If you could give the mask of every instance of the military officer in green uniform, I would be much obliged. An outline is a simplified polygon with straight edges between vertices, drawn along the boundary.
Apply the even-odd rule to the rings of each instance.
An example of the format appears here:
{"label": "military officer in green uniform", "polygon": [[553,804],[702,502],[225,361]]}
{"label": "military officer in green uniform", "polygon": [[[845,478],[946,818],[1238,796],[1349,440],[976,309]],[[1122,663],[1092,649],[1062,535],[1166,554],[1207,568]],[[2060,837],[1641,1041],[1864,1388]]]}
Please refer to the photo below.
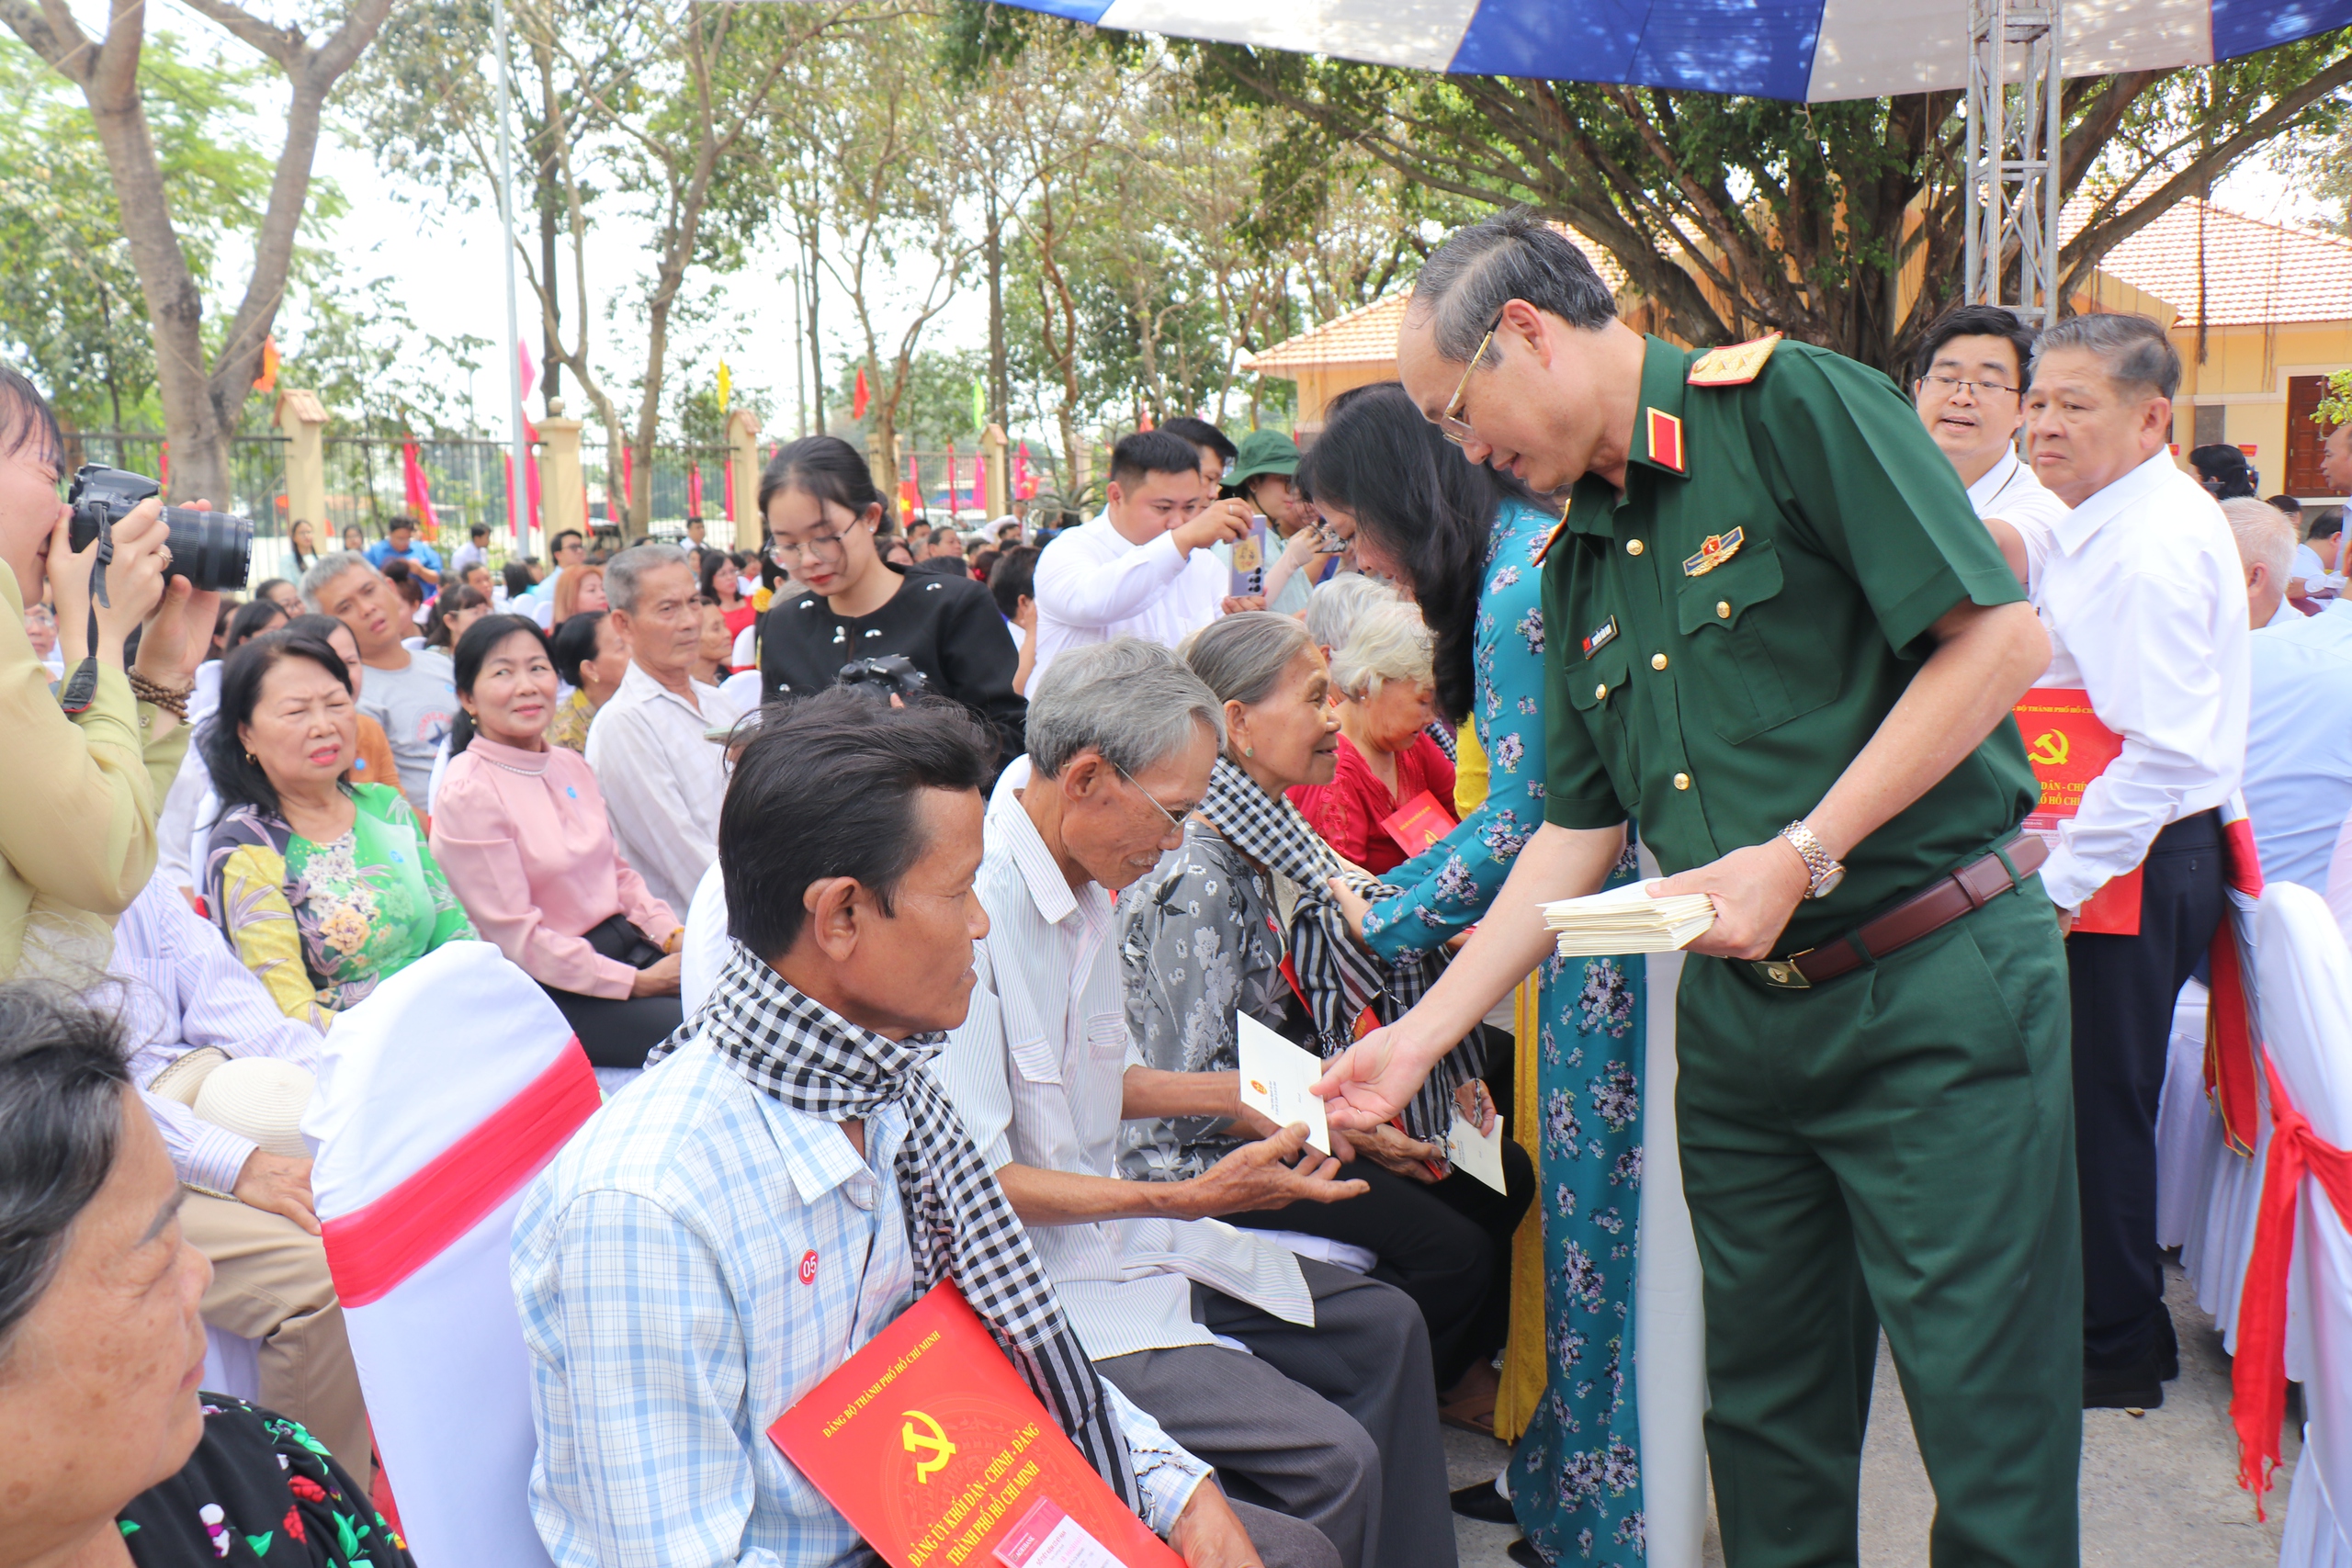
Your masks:
{"label": "military officer in green uniform", "polygon": [[1587,259],[1556,231],[1521,212],[1460,231],[1424,265],[1400,336],[1400,378],[1465,453],[1571,500],[1543,561],[1547,671],[1547,813],[1477,933],[1419,1006],[1338,1060],[1321,1085],[1339,1125],[1385,1121],[1448,1049],[1550,951],[1538,905],[1600,888],[1633,819],[1670,875],[1664,890],[1711,894],[1718,918],[1690,950],[1676,1004],[1681,1170],[1704,1271],[1711,1474],[1730,1568],[1854,1563],[1860,1460],[1879,1330],[1887,1334],[1939,1506],[1931,1542],[1938,1568],[2076,1562],[2081,1300],[2064,960],[2053,911],[2034,874],[2044,847],[2018,829],[2037,792],[2009,710],[2048,662],[2048,642],[1947,461],[1886,377],[1826,351],[1770,340],[1700,355],[1630,331]]}

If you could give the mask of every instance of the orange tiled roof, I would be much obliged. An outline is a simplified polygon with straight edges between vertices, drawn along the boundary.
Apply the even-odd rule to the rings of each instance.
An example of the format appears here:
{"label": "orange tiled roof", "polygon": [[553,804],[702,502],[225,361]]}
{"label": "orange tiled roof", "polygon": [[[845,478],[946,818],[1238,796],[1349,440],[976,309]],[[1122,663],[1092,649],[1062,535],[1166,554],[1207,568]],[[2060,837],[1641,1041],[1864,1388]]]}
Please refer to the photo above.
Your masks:
{"label": "orange tiled roof", "polygon": [[[1408,288],[1365,306],[1353,310],[1282,342],[1244,361],[1243,370],[1293,378],[1303,368],[1355,364],[1390,364],[1396,360],[1398,333],[1411,289]],[[1612,293],[1622,290],[1627,281],[1623,269],[1606,250],[1576,231],[1555,224],[1591,261]]]}
{"label": "orange tiled roof", "polygon": [[[2195,326],[2199,315],[2200,249],[2207,326],[2255,325],[2276,322],[2352,320],[2352,241],[2287,224],[2265,221],[2188,198],[2180,202],[2113,248],[2100,262],[2100,270],[2175,307],[2180,313],[2179,325]],[[2075,226],[2071,210],[2062,221],[2062,231],[2069,234]]]}
{"label": "orange tiled roof", "polygon": [[1411,290],[1408,288],[1341,315],[1271,347],[1246,361],[1243,368],[1259,373],[1292,375],[1307,367],[1393,362],[1396,356],[1399,330]]}

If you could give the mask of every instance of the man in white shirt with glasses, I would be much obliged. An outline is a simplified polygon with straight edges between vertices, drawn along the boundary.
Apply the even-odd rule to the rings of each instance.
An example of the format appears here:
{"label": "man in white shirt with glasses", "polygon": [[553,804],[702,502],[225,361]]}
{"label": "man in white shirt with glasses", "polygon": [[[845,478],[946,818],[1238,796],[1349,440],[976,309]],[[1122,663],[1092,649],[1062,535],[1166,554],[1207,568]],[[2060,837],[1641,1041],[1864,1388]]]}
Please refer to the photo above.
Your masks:
{"label": "man in white shirt with glasses", "polygon": [[1984,520],[2014,573],[2036,599],[2042,564],[2047,558],[2055,525],[2068,506],[2047,489],[2016,452],[2017,438],[2024,418],[2024,389],[2036,336],[2011,310],[1998,306],[1969,305],[1949,310],[1928,328],[1915,359],[1914,403],[1928,434],[1951,461],[1979,517]]}

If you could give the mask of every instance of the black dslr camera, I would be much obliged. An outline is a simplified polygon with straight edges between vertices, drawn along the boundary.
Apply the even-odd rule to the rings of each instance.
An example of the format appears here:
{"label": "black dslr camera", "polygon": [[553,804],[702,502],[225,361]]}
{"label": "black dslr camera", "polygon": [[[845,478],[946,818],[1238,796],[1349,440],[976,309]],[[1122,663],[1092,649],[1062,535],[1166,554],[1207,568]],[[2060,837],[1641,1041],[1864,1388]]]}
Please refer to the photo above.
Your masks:
{"label": "black dslr camera", "polygon": [[[170,556],[165,576],[187,577],[196,592],[211,592],[243,588],[249,578],[253,525],[250,520],[227,513],[165,505],[163,511]],[[70,546],[77,553],[95,540],[101,541],[97,565],[100,570],[112,559],[111,528],[141,502],[158,494],[161,487],[154,479],[99,464],[80,467],[74,477],[67,499],[72,511]]]}
{"label": "black dslr camera", "polygon": [[909,705],[929,690],[926,676],[904,656],[892,655],[852,661],[843,665],[836,677],[838,684],[851,686],[887,704],[894,695]]}

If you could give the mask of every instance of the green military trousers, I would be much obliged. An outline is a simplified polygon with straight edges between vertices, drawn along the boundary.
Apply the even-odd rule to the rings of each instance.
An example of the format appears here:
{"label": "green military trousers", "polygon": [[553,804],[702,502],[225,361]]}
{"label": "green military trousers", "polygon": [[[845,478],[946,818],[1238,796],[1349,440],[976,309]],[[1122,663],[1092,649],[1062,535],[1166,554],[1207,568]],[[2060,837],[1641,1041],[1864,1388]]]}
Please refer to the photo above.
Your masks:
{"label": "green military trousers", "polygon": [[1706,1438],[1728,1568],[1821,1568],[1856,1563],[1860,1464],[1880,1327],[1887,1336],[1938,1503],[1930,1546],[1936,1568],[2071,1568],[2078,1562],[2082,1291],[2069,1055],[2069,991],[2061,938],[2037,877],[1876,963],[1811,989],[1774,989],[1744,963],[1695,957],[1685,966],[1678,998],[1679,1123],[1683,1180],[1703,1269],[1710,1398]]}

